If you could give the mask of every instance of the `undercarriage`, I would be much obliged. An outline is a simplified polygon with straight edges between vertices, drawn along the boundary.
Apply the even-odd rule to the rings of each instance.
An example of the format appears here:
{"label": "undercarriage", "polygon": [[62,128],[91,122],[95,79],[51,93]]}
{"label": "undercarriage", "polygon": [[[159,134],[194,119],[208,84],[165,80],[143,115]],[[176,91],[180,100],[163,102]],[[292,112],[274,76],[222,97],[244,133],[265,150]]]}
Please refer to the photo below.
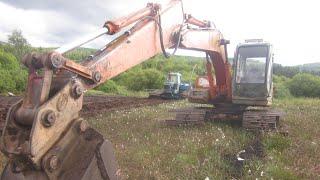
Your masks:
{"label": "undercarriage", "polygon": [[241,123],[242,127],[247,130],[253,130],[251,131],[262,130],[276,130],[279,126],[279,120],[283,113],[279,111],[274,110],[269,107],[258,107],[244,106],[228,104],[220,104],[213,107],[195,107],[180,109],[174,111],[175,115],[175,120],[165,120],[166,124],[171,125],[197,125],[202,124],[205,122],[226,122],[224,121],[233,122],[237,122]]}

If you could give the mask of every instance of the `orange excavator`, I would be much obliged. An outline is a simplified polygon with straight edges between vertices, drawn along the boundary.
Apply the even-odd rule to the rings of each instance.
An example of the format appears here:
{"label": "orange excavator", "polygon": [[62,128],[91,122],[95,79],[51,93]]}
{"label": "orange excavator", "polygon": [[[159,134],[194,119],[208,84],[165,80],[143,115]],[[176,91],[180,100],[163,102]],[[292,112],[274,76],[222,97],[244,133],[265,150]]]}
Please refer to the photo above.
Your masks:
{"label": "orange excavator", "polygon": [[[236,120],[242,123],[242,127],[248,130],[275,130],[279,124],[280,117],[284,114],[280,111],[269,108],[273,98],[273,89],[272,74],[273,58],[272,45],[260,39],[251,39],[239,44],[236,49],[233,61],[233,73],[231,73],[229,63],[225,61],[218,61],[219,57],[214,56],[207,52],[207,63],[206,65],[207,75],[198,77],[195,83],[195,88],[191,89],[188,98],[189,102],[199,104],[206,104],[205,107],[198,106],[193,108],[181,109],[175,111],[177,117],[173,120],[165,120],[168,125],[193,124],[201,124],[206,121],[232,121]],[[214,107],[207,107],[208,104]],[[213,76],[213,67],[215,74]],[[233,74],[232,79],[230,74]],[[225,51],[225,55],[228,53]]]}
{"label": "orange excavator", "polygon": [[[236,81],[232,87],[231,66],[227,61],[227,42],[222,35],[209,21],[200,21],[190,15],[184,13],[181,0],[172,0],[166,5],[150,3],[144,8],[127,16],[111,21],[107,21],[101,29],[75,42],[68,44],[48,53],[31,53],[24,56],[22,62],[29,70],[28,81],[25,96],[9,109],[2,136],[1,145],[2,152],[9,159],[1,175],[1,179],[78,179],[119,179],[120,175],[111,142],[107,140],[98,132],[89,126],[87,122],[78,115],[82,107],[84,92],[97,86],[138,64],[161,52],[168,58],[169,54],[166,49],[173,48],[174,52],[179,48],[204,52],[207,57],[207,73],[208,87],[195,89],[192,93],[190,98],[197,102],[230,107],[225,104],[242,103],[254,106],[255,94],[260,96],[257,101],[261,105],[266,105],[265,99],[271,98],[267,91],[272,89],[270,81],[272,63],[268,44],[248,44],[239,47],[235,65],[236,72],[234,74]],[[86,43],[103,35],[113,35],[120,34],[116,38],[94,54],[79,64],[65,57],[64,54]],[[252,76],[249,72],[250,68],[254,73],[264,74],[264,80],[258,78],[252,81],[247,80]],[[260,83],[261,92],[247,93],[253,89],[253,83]],[[260,61],[264,62],[265,68],[259,66]]]}

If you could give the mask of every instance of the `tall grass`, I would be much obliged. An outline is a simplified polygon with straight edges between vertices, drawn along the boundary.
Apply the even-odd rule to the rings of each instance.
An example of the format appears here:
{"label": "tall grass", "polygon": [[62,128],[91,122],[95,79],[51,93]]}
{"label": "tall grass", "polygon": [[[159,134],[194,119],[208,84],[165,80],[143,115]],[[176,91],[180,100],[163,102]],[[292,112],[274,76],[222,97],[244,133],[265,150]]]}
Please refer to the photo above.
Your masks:
{"label": "tall grass", "polygon": [[261,136],[265,154],[264,158],[254,157],[247,160],[240,166],[234,164],[228,157],[233,156],[244,149],[256,138],[255,134],[246,131],[237,126],[232,126],[226,123],[207,123],[203,126],[191,127],[171,127],[163,126],[158,121],[174,117],[167,111],[191,105],[185,102],[172,103],[151,107],[147,107],[115,112],[90,119],[90,123],[113,142],[124,179],[204,179],[208,177],[212,179],[230,179],[234,178],[243,179],[314,179],[319,178],[320,146],[319,134],[320,122],[318,118],[320,114],[319,99],[284,99],[275,101],[275,107],[283,109],[287,113],[282,122],[289,130],[289,136],[284,136],[277,133],[265,133]]}

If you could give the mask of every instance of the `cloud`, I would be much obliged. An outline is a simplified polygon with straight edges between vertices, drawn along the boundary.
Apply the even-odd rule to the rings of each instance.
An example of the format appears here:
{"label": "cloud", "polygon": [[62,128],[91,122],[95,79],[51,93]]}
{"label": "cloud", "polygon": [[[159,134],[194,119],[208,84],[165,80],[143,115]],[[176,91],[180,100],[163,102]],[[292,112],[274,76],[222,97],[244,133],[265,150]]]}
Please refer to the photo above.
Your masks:
{"label": "cloud", "polygon": [[14,29],[21,29],[26,37],[32,45],[39,46],[48,46],[57,45],[69,41],[79,35],[87,32],[97,28],[91,23],[83,22],[68,15],[64,14],[51,10],[31,10],[21,9],[4,4],[0,2],[0,23],[0,32],[1,32],[7,35]]}
{"label": "cloud", "polygon": [[124,15],[133,10],[144,7],[148,1],[144,0],[134,1],[134,2],[126,0],[118,0],[116,1],[110,0],[53,0],[3,0],[3,2],[16,8],[26,10],[54,11],[60,14],[64,14],[71,17],[75,19],[81,19],[82,22],[89,22],[92,24],[101,25],[106,18],[113,18],[119,15]]}
{"label": "cloud", "polygon": [[89,21],[94,24],[98,22],[101,18],[101,12],[107,12],[112,15],[113,11],[113,8],[107,5],[112,1],[105,1],[105,3],[101,3],[104,1],[94,0],[83,0],[79,1],[59,0],[26,0],[28,1],[22,0],[4,0],[3,2],[16,8],[21,9],[28,11],[36,10],[37,11],[54,11],[60,14],[64,14],[70,16],[75,19],[80,19],[84,21]]}
{"label": "cloud", "polygon": [[[146,6],[147,0],[141,0],[137,3],[130,3],[130,1],[124,0],[113,1],[109,0],[90,0],[72,1],[58,0],[54,1],[50,0],[3,0],[0,4],[0,40],[5,41],[7,36],[15,29],[21,29],[24,35],[33,46],[56,46],[64,44],[76,39],[87,33],[94,31],[103,26],[104,22],[117,17],[122,16]],[[101,42],[107,38],[102,38]],[[94,44],[102,44],[100,43],[91,43]]]}
{"label": "cloud", "polygon": [[[318,43],[320,40],[318,33],[320,29],[316,18],[320,16],[320,11],[317,10],[318,6],[318,0],[307,0],[303,1],[295,0],[290,1],[266,0],[262,1],[246,0],[227,0],[221,1],[203,0],[183,0],[185,7],[185,11],[192,14],[200,19],[212,20],[223,33],[225,37],[231,41],[230,50],[229,54],[232,55],[236,45],[245,39],[252,38],[262,38],[271,42],[275,48],[275,52],[276,62],[289,65],[320,61]],[[21,29],[24,35],[33,46],[57,46],[62,45],[95,30],[103,25],[105,21],[126,15],[131,12],[139,9],[145,7],[147,2],[155,1],[164,2],[169,0],[119,0],[115,1],[107,0],[1,0],[0,5],[0,40],[5,41],[8,34],[14,29]],[[109,41],[110,38],[103,38],[92,44],[103,44]]]}

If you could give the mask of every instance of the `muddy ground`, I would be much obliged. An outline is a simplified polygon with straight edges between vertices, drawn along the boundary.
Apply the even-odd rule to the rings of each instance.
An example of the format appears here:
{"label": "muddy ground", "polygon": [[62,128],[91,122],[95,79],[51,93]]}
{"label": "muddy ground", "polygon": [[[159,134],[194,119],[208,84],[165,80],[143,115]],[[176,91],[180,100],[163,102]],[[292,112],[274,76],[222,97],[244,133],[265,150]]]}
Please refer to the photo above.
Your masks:
{"label": "muddy ground", "polygon": [[[145,106],[155,105],[163,103],[169,100],[154,99],[142,98],[133,97],[113,96],[101,96],[95,95],[97,96],[85,96],[84,99],[84,104],[81,112],[81,116],[85,117],[98,115],[99,114],[112,111],[119,110],[134,108]],[[4,125],[6,115],[10,107],[16,102],[22,98],[20,97],[14,97],[0,96],[0,128],[1,130]]]}

